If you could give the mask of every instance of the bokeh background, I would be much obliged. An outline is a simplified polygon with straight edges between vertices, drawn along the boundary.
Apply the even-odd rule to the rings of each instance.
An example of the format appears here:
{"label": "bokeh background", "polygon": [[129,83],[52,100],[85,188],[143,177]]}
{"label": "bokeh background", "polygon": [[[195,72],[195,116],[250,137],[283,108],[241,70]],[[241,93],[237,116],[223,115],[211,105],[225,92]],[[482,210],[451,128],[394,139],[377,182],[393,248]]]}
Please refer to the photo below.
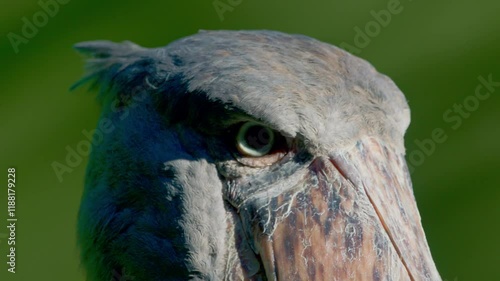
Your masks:
{"label": "bokeh background", "polygon": [[[37,0],[9,1],[1,0],[0,19],[0,175],[0,280],[84,280],[84,274],[79,266],[75,235],[75,224],[87,158],[59,181],[51,165],[55,160],[64,164],[67,146],[74,148],[84,137],[81,131],[94,129],[100,110],[93,94],[80,90],[70,93],[67,88],[83,74],[82,59],[72,49],[73,44],[80,41],[107,39],[116,41],[131,40],[148,47],[163,46],[176,39],[195,33],[200,29],[270,29],[307,35],[337,45],[345,43],[358,48],[357,55],[369,61],[380,71],[391,77],[407,96],[412,112],[412,122],[406,136],[407,152],[414,169],[412,174],[416,196],[433,256],[444,280],[500,280],[500,148],[500,87],[494,88],[489,97],[476,103],[474,96],[479,76],[500,82],[500,1],[421,1],[401,0],[398,6],[395,0],[373,1],[268,1],[260,0],[156,1],[150,0],[134,1],[60,0],[58,10],[44,20],[42,13],[46,13]],[[17,274],[7,273],[6,257],[7,253],[6,235],[7,167],[17,168]],[[430,139],[435,128],[442,128],[448,139],[424,150],[416,142]],[[14,35],[23,36],[24,17],[32,24],[36,19],[39,26],[20,43],[11,44]],[[381,25],[376,23],[375,14],[389,6],[396,5],[399,11]],[[368,34],[364,41],[357,34],[368,26]],[[465,100],[466,106],[462,115],[455,111]]]}

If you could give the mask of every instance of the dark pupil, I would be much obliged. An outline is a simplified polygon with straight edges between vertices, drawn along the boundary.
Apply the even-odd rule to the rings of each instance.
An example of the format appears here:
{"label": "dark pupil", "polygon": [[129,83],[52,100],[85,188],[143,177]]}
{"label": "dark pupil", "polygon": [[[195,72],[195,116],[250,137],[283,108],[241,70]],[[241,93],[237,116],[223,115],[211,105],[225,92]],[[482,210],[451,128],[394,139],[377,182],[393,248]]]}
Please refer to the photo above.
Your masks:
{"label": "dark pupil", "polygon": [[269,144],[270,138],[269,131],[265,128],[261,126],[253,126],[249,128],[248,129],[246,133],[245,138],[245,139],[248,145],[253,148],[257,150],[258,150],[265,146]]}

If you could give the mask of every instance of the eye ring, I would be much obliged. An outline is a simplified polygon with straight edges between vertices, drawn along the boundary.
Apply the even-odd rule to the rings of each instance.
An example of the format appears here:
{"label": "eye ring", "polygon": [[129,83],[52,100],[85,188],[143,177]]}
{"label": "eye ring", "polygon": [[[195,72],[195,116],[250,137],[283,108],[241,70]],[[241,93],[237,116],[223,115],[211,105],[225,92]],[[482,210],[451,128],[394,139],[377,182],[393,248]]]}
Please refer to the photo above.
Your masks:
{"label": "eye ring", "polygon": [[254,121],[250,121],[243,124],[240,128],[236,137],[236,146],[239,152],[245,156],[254,157],[261,157],[269,153],[274,146],[275,138],[275,134],[273,130],[268,127]]}

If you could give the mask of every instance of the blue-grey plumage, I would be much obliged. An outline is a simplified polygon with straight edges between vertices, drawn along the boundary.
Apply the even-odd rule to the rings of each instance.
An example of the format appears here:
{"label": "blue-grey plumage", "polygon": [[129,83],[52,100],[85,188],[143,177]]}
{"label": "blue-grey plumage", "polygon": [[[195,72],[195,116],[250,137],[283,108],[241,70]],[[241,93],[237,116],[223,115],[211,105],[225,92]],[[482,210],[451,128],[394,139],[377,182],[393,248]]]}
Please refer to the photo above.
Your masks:
{"label": "blue-grey plumage", "polygon": [[88,56],[88,74],[76,86],[88,83],[98,88],[103,109],[89,163],[79,216],[78,236],[82,260],[89,281],[110,280],[119,272],[140,280],[440,280],[425,239],[404,158],[403,135],[409,123],[409,109],[402,93],[390,79],[376,71],[370,64],[335,47],[304,36],[268,31],[205,31],[159,48],[147,49],[130,42],[118,43],[103,41],[79,43],[75,48]]}

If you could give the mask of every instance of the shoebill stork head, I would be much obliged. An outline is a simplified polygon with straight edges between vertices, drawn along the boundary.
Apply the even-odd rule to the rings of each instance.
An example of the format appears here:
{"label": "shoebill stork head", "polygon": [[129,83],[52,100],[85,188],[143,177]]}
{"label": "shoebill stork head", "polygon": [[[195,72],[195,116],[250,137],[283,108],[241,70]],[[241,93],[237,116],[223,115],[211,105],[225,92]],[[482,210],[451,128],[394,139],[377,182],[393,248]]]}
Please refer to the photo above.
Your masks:
{"label": "shoebill stork head", "polygon": [[369,63],[328,44],[303,36],[266,31],[209,31],[185,38],[160,48],[143,48],[128,41],[120,44],[104,41],[79,43],[76,49],[89,56],[88,73],[77,85],[90,82],[99,88],[103,111],[96,131],[79,214],[78,235],[82,261],[90,281],[110,281],[118,272],[139,280],[440,280],[426,241],[406,164],[403,137],[410,120],[409,108],[402,93],[389,78],[377,72]]}

